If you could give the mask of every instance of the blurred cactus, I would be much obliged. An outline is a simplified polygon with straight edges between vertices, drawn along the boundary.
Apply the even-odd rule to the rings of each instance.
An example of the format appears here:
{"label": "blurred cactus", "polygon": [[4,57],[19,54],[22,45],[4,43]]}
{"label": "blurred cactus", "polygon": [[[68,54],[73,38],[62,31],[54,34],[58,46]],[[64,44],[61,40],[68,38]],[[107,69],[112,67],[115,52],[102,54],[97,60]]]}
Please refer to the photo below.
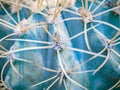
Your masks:
{"label": "blurred cactus", "polygon": [[0,85],[2,90],[8,89],[13,90],[120,90],[120,0],[0,0],[0,57],[1,83]]}

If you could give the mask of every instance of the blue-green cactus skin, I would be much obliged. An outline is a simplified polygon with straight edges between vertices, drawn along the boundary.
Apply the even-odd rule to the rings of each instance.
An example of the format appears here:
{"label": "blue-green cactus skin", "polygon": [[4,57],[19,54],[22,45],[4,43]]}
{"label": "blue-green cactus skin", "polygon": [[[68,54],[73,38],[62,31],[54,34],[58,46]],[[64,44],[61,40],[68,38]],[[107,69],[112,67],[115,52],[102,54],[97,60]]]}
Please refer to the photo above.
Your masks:
{"label": "blue-green cactus skin", "polygon": [[[10,63],[4,73],[4,80],[6,77],[6,82],[12,89],[13,90],[46,90],[46,89],[55,79],[37,86],[33,88],[31,88],[31,86],[42,81],[52,77],[56,75],[56,73],[50,72],[43,69],[42,68],[42,67],[51,68],[49,69],[59,70],[59,62],[57,54],[55,48],[50,48],[52,49],[39,49],[23,51],[15,53],[15,57],[22,59],[29,60],[31,63],[14,60],[14,65],[20,74],[24,76],[23,79],[21,76],[17,75],[15,71],[10,67]],[[115,84],[120,78],[120,66],[119,66],[114,62],[116,62],[120,63],[120,59],[117,55],[112,52],[110,52],[110,56],[108,61],[94,76],[93,73],[85,73],[77,75],[71,74],[70,75],[71,78],[75,80],[82,85],[90,90],[107,90]],[[58,29],[60,30],[61,37],[63,41],[67,38],[69,38],[77,34],[84,31],[84,22],[79,20],[70,20],[68,21],[62,22],[55,25],[47,23],[46,25],[50,33],[53,35],[55,34],[55,30]],[[83,63],[91,57],[94,55],[92,55],[87,54],[65,49],[66,50],[61,50],[60,55],[64,61],[66,65],[68,70],[82,63]],[[47,34],[43,28],[39,28],[35,29],[34,28],[29,30],[24,34],[20,36],[13,36],[8,38],[15,38],[24,39],[35,40],[40,41],[53,42],[49,35]],[[99,53],[104,48],[106,44],[104,40],[104,37],[102,37],[93,29],[91,29],[91,30],[87,32],[88,38],[89,43],[92,51],[96,53]],[[33,47],[41,47],[50,46],[46,44],[35,43],[31,42],[15,41],[9,41],[5,40],[2,42],[0,42],[0,45],[4,46],[8,51],[11,47],[15,47],[17,49]],[[35,23],[42,22],[47,22],[47,21],[45,17],[39,14],[34,14],[30,15],[31,13],[30,11],[24,8],[23,8],[20,13],[21,19],[26,18],[29,22],[31,25]],[[111,12],[108,12],[93,19],[95,20],[99,20],[107,22],[119,28],[120,28],[120,17]],[[78,68],[76,71],[90,70],[94,70],[98,67],[104,62],[105,58],[101,57],[98,56],[84,65]],[[76,48],[84,50],[88,50],[88,49],[85,42],[84,35],[83,33],[82,35],[70,41],[68,41],[67,45],[73,48]],[[95,27],[96,29],[109,39],[113,38],[117,32],[117,30],[113,29],[113,28],[103,24],[98,25],[100,26]],[[13,33],[13,30],[7,28],[2,25],[0,25],[0,38],[1,38],[9,34]],[[60,20],[63,20],[67,18],[77,18],[80,16],[70,13],[71,12],[62,11],[61,13]],[[66,80],[68,90],[84,90],[84,89],[77,86],[72,83],[68,80]],[[0,18],[1,18],[15,25],[15,23],[11,20],[10,19],[0,7]],[[49,90],[66,90],[64,84],[63,86],[63,82],[60,86],[58,80],[57,83]],[[106,6],[102,7],[100,7],[94,14],[94,15],[110,8]],[[8,59],[1,59],[0,57],[1,62],[0,65],[0,70],[4,64]],[[120,53],[120,45],[116,45],[118,46],[111,47],[115,50],[119,53]],[[90,28],[93,24],[93,26],[99,23],[91,22],[87,24],[87,28]],[[78,0],[75,7],[79,8],[81,5],[80,1]],[[11,14],[11,15],[17,22],[17,14]],[[67,8],[72,11],[76,12],[78,11],[74,8]],[[107,49],[101,54],[105,55],[109,54],[108,53]],[[98,4],[94,3],[92,9],[91,7],[91,12]],[[116,88],[118,89],[113,89],[115,90],[119,90],[120,88]]]}
{"label": "blue-green cactus skin", "polygon": [[[9,28],[2,25],[0,25],[0,39],[8,35],[13,33],[13,30]],[[16,24],[10,19],[8,15],[6,15],[6,13],[2,8],[0,5],[0,19],[3,19],[9,22],[14,25]],[[4,46],[4,49],[5,47],[8,51],[12,45],[13,45],[14,41],[7,42],[9,41],[5,40],[1,42],[0,41],[0,45]],[[30,14],[30,11],[24,8],[20,11],[21,20],[24,18],[28,18]],[[0,58],[1,61],[0,66],[0,72],[2,68],[6,61],[6,59],[2,59]],[[9,65],[8,65],[6,70],[5,71],[4,76],[3,74],[4,78],[3,76],[4,80],[7,73],[9,68]],[[11,14],[11,15],[17,22],[17,14]],[[6,5],[5,7],[9,13],[10,12],[11,12],[9,7]],[[18,36],[12,36],[9,38],[15,38]],[[1,47],[0,49],[1,51]]]}

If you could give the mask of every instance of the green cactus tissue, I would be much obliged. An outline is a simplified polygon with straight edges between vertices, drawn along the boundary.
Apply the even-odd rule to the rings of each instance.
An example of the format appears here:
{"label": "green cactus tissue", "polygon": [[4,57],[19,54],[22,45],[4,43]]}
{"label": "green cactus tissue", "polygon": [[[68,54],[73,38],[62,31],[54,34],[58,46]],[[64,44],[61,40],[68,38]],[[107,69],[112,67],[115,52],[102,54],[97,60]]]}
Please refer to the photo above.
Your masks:
{"label": "green cactus tissue", "polygon": [[120,0],[0,0],[0,63],[0,90],[120,90]]}

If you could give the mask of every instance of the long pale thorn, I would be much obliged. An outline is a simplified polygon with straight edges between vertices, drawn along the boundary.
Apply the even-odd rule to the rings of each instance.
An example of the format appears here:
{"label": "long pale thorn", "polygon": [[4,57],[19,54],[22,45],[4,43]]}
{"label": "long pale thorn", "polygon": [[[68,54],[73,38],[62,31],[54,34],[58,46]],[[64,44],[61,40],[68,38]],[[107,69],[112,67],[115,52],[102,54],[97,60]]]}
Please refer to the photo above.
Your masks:
{"label": "long pale thorn", "polygon": [[48,90],[60,79],[58,78],[55,80],[54,80],[46,90]]}
{"label": "long pale thorn", "polygon": [[92,12],[92,13],[96,12],[96,9],[97,11],[106,0],[103,0]]}
{"label": "long pale thorn", "polygon": [[110,50],[108,48],[108,53],[106,58],[103,62],[93,73],[94,76],[104,65],[108,62],[110,55]]}
{"label": "long pale thorn", "polygon": [[0,3],[0,4],[3,9],[12,21],[17,25],[18,24],[15,20],[9,13],[5,8],[1,2]]}
{"label": "long pale thorn", "polygon": [[93,15],[93,17],[97,17],[104,14],[114,10],[120,8],[120,4],[119,6],[114,7],[110,9],[103,11],[95,15]]}
{"label": "long pale thorn", "polygon": [[44,44],[52,44],[52,42],[49,42],[37,40],[25,39],[6,39],[6,40],[10,41],[14,41],[27,42],[37,43]]}
{"label": "long pale thorn", "polygon": [[92,50],[89,43],[87,33],[87,29],[86,31],[87,27],[87,23],[85,21],[84,23],[84,36],[86,45],[88,49],[88,50],[92,51]]}
{"label": "long pale thorn", "polygon": [[64,68],[60,57],[60,53],[58,49],[57,51],[57,53],[59,64],[60,66],[62,71],[68,80],[72,82],[74,84],[84,89],[84,90],[88,90],[88,89],[74,80],[70,78],[65,70],[65,68]]}
{"label": "long pale thorn", "polygon": [[120,84],[120,79],[117,83],[107,90],[112,90],[116,87],[117,87],[118,84]]}
{"label": "long pale thorn", "polygon": [[58,77],[57,75],[54,76],[45,80],[33,85],[32,86],[31,88],[35,87],[42,84],[52,80]]}

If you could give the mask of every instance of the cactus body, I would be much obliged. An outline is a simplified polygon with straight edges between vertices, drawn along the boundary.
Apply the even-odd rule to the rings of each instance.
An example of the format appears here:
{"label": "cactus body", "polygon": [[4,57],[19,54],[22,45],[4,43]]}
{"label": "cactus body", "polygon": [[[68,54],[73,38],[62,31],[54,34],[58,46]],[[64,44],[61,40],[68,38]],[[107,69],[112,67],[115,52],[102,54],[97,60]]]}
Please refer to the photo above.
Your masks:
{"label": "cactus body", "polygon": [[120,7],[119,0],[72,0],[36,0],[31,0],[27,1],[23,0],[0,0],[0,47],[0,56],[1,64],[0,62],[1,76],[1,81],[5,88],[12,90],[119,90],[120,88],[120,16],[119,11]]}

